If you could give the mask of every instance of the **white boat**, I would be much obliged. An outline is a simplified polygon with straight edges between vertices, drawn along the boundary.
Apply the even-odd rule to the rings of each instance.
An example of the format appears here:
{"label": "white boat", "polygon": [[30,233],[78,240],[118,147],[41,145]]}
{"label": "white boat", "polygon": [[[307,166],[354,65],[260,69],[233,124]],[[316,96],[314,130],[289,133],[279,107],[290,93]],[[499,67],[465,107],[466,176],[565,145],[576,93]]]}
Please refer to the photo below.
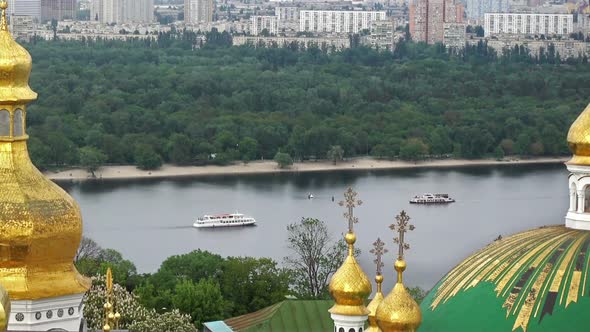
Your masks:
{"label": "white boat", "polygon": [[241,226],[254,225],[256,222],[254,218],[243,215],[244,214],[236,213],[232,214],[205,215],[199,218],[194,222],[193,227],[199,228],[214,227],[222,227]]}
{"label": "white boat", "polygon": [[455,202],[455,200],[451,198],[450,198],[448,194],[433,194],[428,193],[418,196],[416,196],[412,199],[409,202],[413,204],[445,204]]}

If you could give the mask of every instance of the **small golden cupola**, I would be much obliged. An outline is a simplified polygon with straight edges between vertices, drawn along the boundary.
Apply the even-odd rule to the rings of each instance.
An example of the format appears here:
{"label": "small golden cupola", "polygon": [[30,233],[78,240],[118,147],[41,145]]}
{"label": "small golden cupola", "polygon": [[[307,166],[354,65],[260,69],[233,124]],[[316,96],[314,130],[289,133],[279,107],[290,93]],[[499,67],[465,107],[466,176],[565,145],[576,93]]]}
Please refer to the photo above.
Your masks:
{"label": "small golden cupola", "polygon": [[[32,64],[31,57],[25,49],[14,41],[8,30],[6,16],[7,2],[1,0],[0,38],[0,282],[8,291],[12,300],[37,300],[83,293],[89,288],[89,281],[78,273],[73,264],[74,257],[82,236],[82,224],[80,210],[75,201],[58,186],[46,178],[31,162],[27,148],[26,120],[27,104],[36,99],[37,94],[30,89],[28,82]],[[27,321],[17,317],[18,323]]]}
{"label": "small golden cupola", "polygon": [[413,332],[417,330],[421,323],[422,317],[420,308],[416,302],[409,293],[403,283],[403,273],[406,268],[406,263],[404,260],[404,250],[409,250],[409,244],[405,242],[404,236],[406,232],[414,229],[414,225],[409,224],[410,217],[403,210],[396,218],[397,223],[392,224],[390,228],[394,231],[398,232],[398,236],[393,241],[399,245],[398,258],[394,265],[397,275],[397,282],[390,293],[381,302],[378,307],[376,313],[376,317],[377,323],[382,332]]}
{"label": "small golden cupola", "polygon": [[372,291],[371,283],[366,275],[354,257],[354,244],[356,240],[356,236],[353,229],[354,224],[358,222],[358,218],[354,217],[354,208],[363,203],[356,199],[357,193],[350,188],[344,193],[345,201],[340,202],[339,205],[347,207],[347,212],[343,213],[348,222],[348,233],[344,236],[348,247],[348,253],[342,265],[334,274],[329,284],[329,291],[335,301],[334,305],[329,311],[334,322],[336,331],[356,332],[363,331],[369,312],[365,304],[365,302]]}
{"label": "small golden cupola", "polygon": [[567,137],[567,141],[569,148],[573,154],[573,158],[566,163],[568,164],[590,166],[590,103],[573,123],[570,128]]}
{"label": "small golden cupola", "polygon": [[384,264],[382,261],[382,256],[389,251],[384,247],[384,242],[378,238],[373,244],[374,248],[369,252],[373,253],[377,258],[373,261],[376,265],[376,275],[375,279],[377,287],[375,295],[367,307],[370,312],[368,316],[369,326],[364,332],[381,332],[376,319],[376,311],[379,305],[383,301],[384,297],[382,291],[382,285],[383,281],[382,270]]}

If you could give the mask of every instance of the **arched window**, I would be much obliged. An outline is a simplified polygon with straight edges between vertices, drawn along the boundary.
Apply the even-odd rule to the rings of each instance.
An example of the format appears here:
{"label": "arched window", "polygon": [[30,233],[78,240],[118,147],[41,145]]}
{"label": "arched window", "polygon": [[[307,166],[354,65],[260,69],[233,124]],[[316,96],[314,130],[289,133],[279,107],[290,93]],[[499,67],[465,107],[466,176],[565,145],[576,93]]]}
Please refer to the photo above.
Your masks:
{"label": "arched window", "polygon": [[570,202],[569,211],[573,211],[573,212],[577,211],[577,203],[578,199],[576,183],[574,182],[572,182],[570,186]]}
{"label": "arched window", "polygon": [[340,327],[338,331],[339,332],[345,332],[345,331],[343,327]]}
{"label": "arched window", "polygon": [[6,110],[1,110],[0,113],[0,136],[10,136],[10,115],[8,111]]}
{"label": "arched window", "polygon": [[20,136],[24,136],[24,132],[23,111],[21,109],[17,109],[14,114],[13,123],[13,136],[17,137]]}
{"label": "arched window", "polygon": [[356,332],[354,328],[350,328],[349,331],[350,332]]}

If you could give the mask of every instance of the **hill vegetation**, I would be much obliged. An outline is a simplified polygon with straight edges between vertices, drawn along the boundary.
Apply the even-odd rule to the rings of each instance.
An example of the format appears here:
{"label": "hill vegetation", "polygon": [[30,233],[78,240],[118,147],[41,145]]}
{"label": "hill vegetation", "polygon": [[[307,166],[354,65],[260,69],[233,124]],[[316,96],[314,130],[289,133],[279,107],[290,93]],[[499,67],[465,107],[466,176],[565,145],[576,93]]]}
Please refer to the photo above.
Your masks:
{"label": "hill vegetation", "polygon": [[558,55],[550,53],[539,58],[524,56],[518,49],[501,58],[482,44],[452,56],[439,46],[404,43],[393,53],[360,48],[329,53],[320,49],[228,47],[225,34],[214,34],[205,48],[193,50],[188,41],[161,38],[156,42],[36,42],[26,45],[35,61],[30,83],[40,98],[30,106],[27,116],[31,156],[40,168],[83,165],[92,170],[103,164],[134,164],[144,169],[157,168],[164,162],[179,164],[228,163],[235,160],[273,159],[278,152],[287,154],[295,160],[326,159],[334,145],[343,148],[343,158],[369,155],[374,157],[412,159],[442,156],[469,158],[511,155],[559,155],[567,152],[565,137],[568,127],[588,102],[590,69],[585,59],[558,65]]}

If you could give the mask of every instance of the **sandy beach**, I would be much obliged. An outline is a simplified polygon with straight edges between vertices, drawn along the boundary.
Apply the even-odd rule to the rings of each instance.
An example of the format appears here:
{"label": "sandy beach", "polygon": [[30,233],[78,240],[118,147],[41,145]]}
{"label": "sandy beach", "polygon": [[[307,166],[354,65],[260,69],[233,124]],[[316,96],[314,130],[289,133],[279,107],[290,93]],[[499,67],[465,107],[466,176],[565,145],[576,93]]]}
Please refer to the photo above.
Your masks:
{"label": "sandy beach", "polygon": [[[295,163],[290,169],[279,169],[275,161],[257,161],[246,164],[238,163],[227,166],[184,166],[164,165],[160,169],[148,171],[141,170],[134,166],[105,166],[95,172],[96,179],[130,179],[153,178],[164,178],[198,176],[253,174],[288,172],[310,172],[344,170],[398,169],[413,168],[454,167],[495,165],[537,164],[564,163],[569,158],[544,158],[498,161],[494,159],[470,160],[452,159],[423,161],[415,162],[378,160],[367,158],[361,158],[348,161],[344,161],[334,165],[330,162],[326,161]],[[49,171],[44,174],[49,178],[55,180],[86,180],[93,179],[90,173],[83,169],[78,168],[54,172]]]}

